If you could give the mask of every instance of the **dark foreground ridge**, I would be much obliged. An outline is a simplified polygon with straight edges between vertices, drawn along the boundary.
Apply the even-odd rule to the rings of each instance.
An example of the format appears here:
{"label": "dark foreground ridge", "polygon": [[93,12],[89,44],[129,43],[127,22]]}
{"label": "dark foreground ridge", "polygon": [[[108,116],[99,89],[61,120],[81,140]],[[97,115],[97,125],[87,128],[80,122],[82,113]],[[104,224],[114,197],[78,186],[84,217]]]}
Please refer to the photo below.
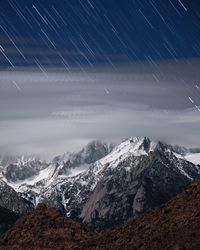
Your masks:
{"label": "dark foreground ridge", "polygon": [[[72,220],[63,216],[59,210],[55,208],[48,208],[43,204],[39,204],[33,212],[29,213],[18,220],[14,226],[3,236],[0,249],[76,249],[79,245],[84,248],[90,245],[90,243],[94,237],[95,233],[87,229],[79,223]],[[61,247],[66,246],[63,248]]]}
{"label": "dark foreground ridge", "polygon": [[1,249],[100,249],[121,249],[125,250],[142,249],[148,250],[155,249],[171,249],[175,250],[194,249],[200,249],[200,181],[195,181],[190,187],[158,209],[152,211],[137,219],[117,227],[103,231],[99,233],[93,232],[73,220],[66,218],[56,209],[47,207],[41,204],[32,212],[19,219],[15,225],[3,236]]}

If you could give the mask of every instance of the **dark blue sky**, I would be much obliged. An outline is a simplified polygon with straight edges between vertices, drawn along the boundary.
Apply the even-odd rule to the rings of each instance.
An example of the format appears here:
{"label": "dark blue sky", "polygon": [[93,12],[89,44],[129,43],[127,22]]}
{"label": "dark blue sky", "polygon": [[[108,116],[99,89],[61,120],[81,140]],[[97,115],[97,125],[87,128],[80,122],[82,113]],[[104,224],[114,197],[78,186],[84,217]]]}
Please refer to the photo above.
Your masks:
{"label": "dark blue sky", "polygon": [[[0,68],[1,72],[0,83],[0,152],[15,154],[40,155],[48,158],[64,152],[79,149],[91,140],[96,139],[117,143],[130,136],[148,136],[154,139],[189,146],[199,146],[200,110],[200,10],[200,0],[0,0]],[[26,67],[18,70],[18,66]]]}
{"label": "dark blue sky", "polygon": [[152,63],[156,60],[198,57],[200,56],[200,2],[196,0],[103,0],[35,0],[1,0],[0,9],[0,50],[1,54],[0,61],[0,66],[36,66],[40,68],[48,66],[62,66],[69,70],[71,66],[93,65],[99,63],[109,64],[113,66],[119,62],[129,62],[141,60],[147,60]]}

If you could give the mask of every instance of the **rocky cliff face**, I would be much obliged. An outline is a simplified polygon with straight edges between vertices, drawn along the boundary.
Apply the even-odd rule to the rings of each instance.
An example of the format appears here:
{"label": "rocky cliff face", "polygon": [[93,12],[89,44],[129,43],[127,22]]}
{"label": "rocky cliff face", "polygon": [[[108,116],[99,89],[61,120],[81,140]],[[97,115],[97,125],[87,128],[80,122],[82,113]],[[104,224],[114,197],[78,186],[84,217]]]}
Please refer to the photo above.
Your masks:
{"label": "rocky cliff face", "polygon": [[101,233],[101,235],[95,245],[92,249],[125,249],[129,250],[136,249],[142,249],[146,250],[153,249],[184,249],[188,250],[199,249],[200,243],[200,233],[199,229],[200,217],[200,181],[198,181],[193,183],[190,187],[186,189],[180,194],[168,202],[160,208],[146,214],[140,218],[110,230]]}

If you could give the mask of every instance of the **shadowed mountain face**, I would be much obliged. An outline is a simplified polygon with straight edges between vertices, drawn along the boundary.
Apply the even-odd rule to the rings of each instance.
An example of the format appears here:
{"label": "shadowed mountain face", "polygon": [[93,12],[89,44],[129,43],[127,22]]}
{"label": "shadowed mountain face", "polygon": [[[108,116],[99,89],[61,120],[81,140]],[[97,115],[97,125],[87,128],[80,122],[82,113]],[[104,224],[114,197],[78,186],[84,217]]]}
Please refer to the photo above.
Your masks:
{"label": "shadowed mountain face", "polygon": [[12,211],[2,207],[0,207],[0,235],[1,235],[7,231],[16,221],[19,217],[16,213],[12,212]]}
{"label": "shadowed mountain face", "polygon": [[190,187],[158,209],[152,211],[137,219],[123,225],[97,233],[89,230],[73,220],[66,218],[56,209],[52,208],[47,208],[44,204],[39,204],[35,210],[17,221],[15,225],[1,238],[1,249],[27,249],[31,247],[39,249],[103,249],[124,249],[128,250],[139,249],[147,250],[160,249],[199,249],[200,241],[200,232],[199,228],[200,218],[200,181],[195,181]]}
{"label": "shadowed mountain face", "polygon": [[17,192],[5,182],[1,180],[0,181],[0,206],[4,208],[8,209],[12,211],[16,214],[21,215],[26,213],[33,209],[33,205],[30,201],[25,199]]}

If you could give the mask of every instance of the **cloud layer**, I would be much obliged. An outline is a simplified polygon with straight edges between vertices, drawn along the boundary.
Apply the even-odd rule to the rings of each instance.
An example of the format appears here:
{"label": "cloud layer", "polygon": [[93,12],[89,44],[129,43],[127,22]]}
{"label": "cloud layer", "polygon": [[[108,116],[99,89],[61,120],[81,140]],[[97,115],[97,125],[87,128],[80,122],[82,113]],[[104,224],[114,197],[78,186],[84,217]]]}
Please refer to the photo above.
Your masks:
{"label": "cloud layer", "polygon": [[78,149],[90,140],[96,138],[113,142],[119,142],[128,136],[149,136],[156,140],[160,139],[172,143],[177,143],[192,146],[200,145],[198,136],[200,131],[200,113],[197,109],[200,103],[199,74],[199,60],[168,62],[152,65],[142,64],[130,65],[117,65],[116,69],[100,67],[91,69],[85,68],[83,72],[75,70],[71,73],[60,71],[51,71],[39,72],[34,70],[30,72],[18,71],[0,71],[1,76],[0,83],[0,151],[18,154],[38,154],[48,158],[57,154]]}

